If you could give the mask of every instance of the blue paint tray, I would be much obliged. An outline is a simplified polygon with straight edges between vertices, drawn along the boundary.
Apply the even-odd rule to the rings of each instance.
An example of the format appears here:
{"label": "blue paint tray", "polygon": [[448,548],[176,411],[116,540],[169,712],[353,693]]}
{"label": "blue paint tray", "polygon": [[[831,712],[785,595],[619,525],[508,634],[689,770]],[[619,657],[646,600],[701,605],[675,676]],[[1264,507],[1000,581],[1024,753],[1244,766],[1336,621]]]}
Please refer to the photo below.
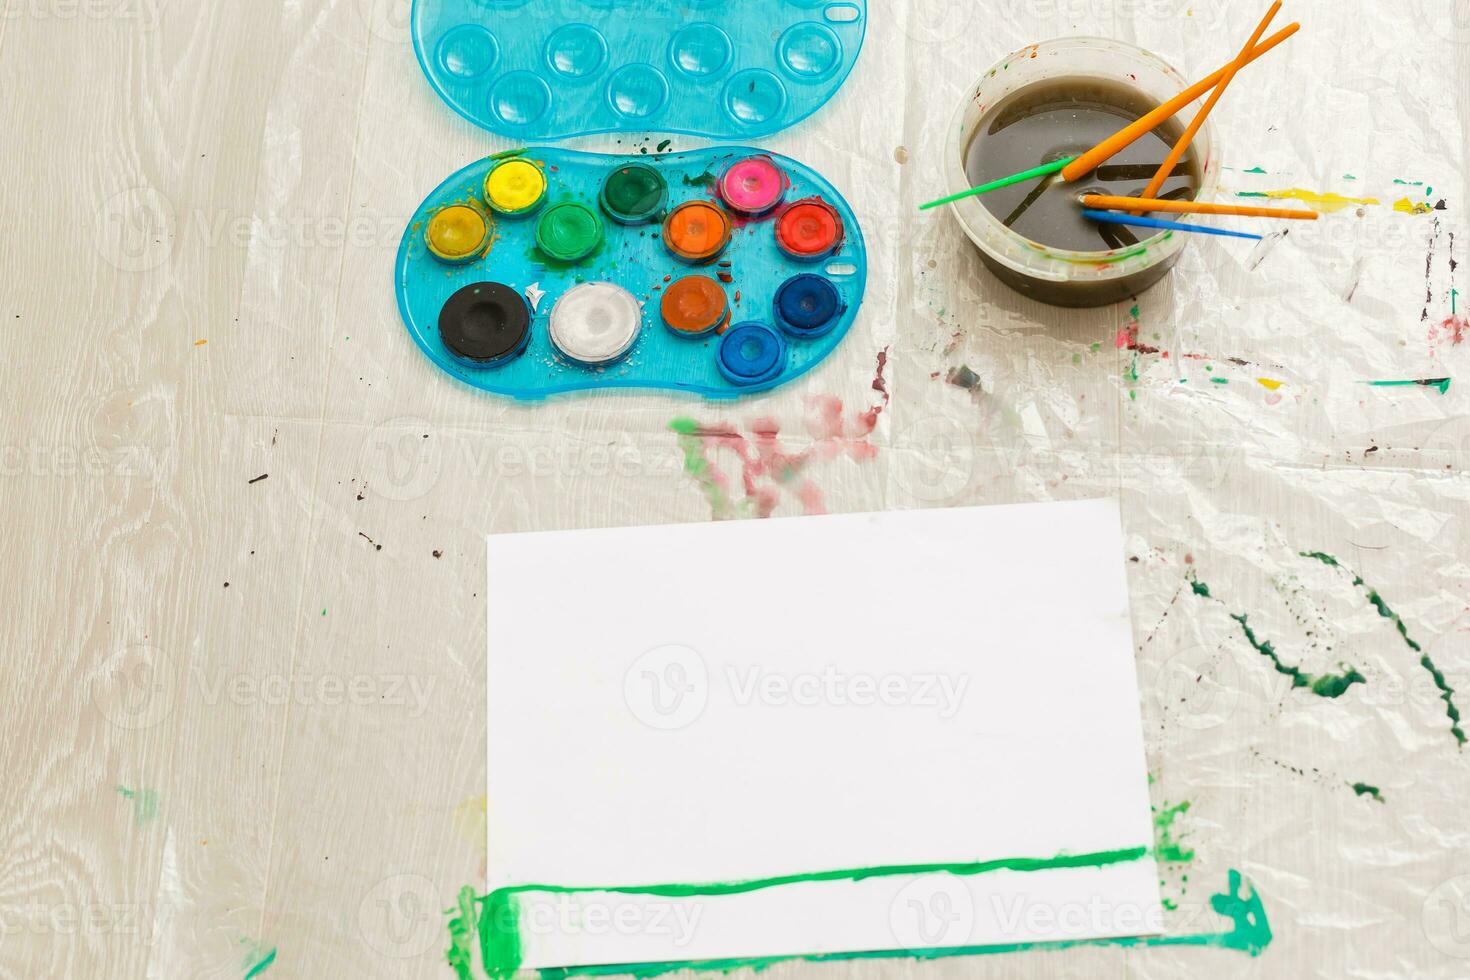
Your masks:
{"label": "blue paint tray", "polygon": [[[440,368],[474,388],[531,401],[562,392],[604,388],[671,389],[718,399],[767,390],[799,378],[832,352],[847,333],[864,299],[867,271],[865,243],[854,213],[830,182],[796,160],[748,147],[728,146],[662,155],[611,155],[547,148],[514,151],[477,161],[446,180],[419,206],[402,238],[394,280],[401,315],[415,344]],[[702,265],[672,252],[670,242],[692,256],[703,219],[722,214],[729,221],[725,247]],[[633,175],[665,185],[630,222],[621,197],[609,204],[609,188]],[[735,210],[729,200],[752,206],[736,177],[750,175],[759,195],[763,174],[780,176],[779,200],[763,213]],[[545,195],[523,214],[503,213],[513,202],[488,205],[502,185],[533,195],[536,172],[544,176]],[[606,347],[608,317],[615,323],[629,310],[631,339],[624,348]],[[724,310],[707,324],[685,322],[690,282],[697,279],[695,314]],[[596,241],[585,258],[553,257],[571,239],[576,247]],[[601,224],[594,236],[586,233],[590,214]]]}
{"label": "blue paint tray", "polygon": [[866,0],[438,0],[414,0],[410,27],[419,61],[435,91],[457,112],[483,128],[522,141],[547,141],[611,131],[683,133],[717,139],[745,140],[766,136],[797,123],[821,107],[843,83],[858,57],[866,31]]}

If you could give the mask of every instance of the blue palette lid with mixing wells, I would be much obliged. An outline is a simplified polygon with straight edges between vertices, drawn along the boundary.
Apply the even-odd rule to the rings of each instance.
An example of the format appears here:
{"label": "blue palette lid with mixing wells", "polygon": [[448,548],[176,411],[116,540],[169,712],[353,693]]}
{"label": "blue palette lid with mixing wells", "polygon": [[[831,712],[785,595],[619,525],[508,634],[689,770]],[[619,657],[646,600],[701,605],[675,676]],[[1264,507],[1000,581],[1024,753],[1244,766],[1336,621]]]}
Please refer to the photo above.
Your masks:
{"label": "blue palette lid with mixing wells", "polygon": [[425,0],[414,0],[411,31],[419,61],[435,90],[453,109],[483,128],[522,141],[548,141],[611,131],[683,133],[717,139],[750,139],[769,135],[801,121],[822,106],[843,83],[857,59],[866,31],[866,0]]}
{"label": "blue palette lid with mixing wells", "polygon": [[727,399],[777,387],[811,370],[837,348],[856,318],[866,287],[867,251],[856,217],[836,189],[812,169],[790,158],[749,147],[724,147],[658,155],[599,154],[544,147],[502,153],[473,163],[445,181],[418,207],[401,242],[394,276],[400,312],[414,342],[439,368],[475,388],[528,401],[570,391],[605,388],[668,389]]}

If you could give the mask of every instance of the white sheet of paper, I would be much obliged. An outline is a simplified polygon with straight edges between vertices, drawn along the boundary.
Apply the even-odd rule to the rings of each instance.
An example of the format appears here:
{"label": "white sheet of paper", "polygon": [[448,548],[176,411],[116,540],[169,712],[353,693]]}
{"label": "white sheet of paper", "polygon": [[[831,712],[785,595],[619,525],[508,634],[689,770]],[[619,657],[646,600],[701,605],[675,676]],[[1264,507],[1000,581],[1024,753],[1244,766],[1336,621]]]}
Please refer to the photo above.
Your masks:
{"label": "white sheet of paper", "polygon": [[[961,863],[1151,848],[1152,830],[1117,502],[1102,500],[747,522],[491,536],[488,542],[488,864],[491,889],[538,884],[580,889],[731,882],[862,868]],[[520,931],[524,967],[584,966],[1043,942],[1157,933],[1162,917],[1152,852],[1103,866],[958,874],[935,871],[776,885],[724,896],[520,892]]]}

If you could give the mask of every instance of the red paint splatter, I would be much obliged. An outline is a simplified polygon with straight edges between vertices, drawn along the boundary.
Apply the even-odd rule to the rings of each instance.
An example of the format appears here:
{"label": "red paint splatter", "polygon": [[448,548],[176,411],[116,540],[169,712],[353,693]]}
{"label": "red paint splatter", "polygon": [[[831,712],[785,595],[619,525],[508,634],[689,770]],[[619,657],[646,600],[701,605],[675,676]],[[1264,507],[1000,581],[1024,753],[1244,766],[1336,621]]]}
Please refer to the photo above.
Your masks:
{"label": "red paint splatter", "polygon": [[[744,434],[728,423],[698,425],[684,437],[698,440],[699,461],[698,477],[711,504],[714,519],[721,520],[741,516],[742,510],[764,519],[773,515],[784,489],[794,495],[808,516],[826,513],[824,494],[807,473],[812,463],[846,456],[859,463],[876,457],[879,449],[868,440],[891,399],[884,376],[888,354],[887,348],[877,354],[877,370],[871,388],[882,396],[873,406],[849,419],[841,399],[832,395],[812,396],[806,400],[805,428],[813,442],[798,452],[789,451],[781,440],[781,422],[768,416],[751,420]],[[741,467],[740,480],[745,499],[737,502],[730,497],[731,479],[717,460],[722,453],[733,454]]]}
{"label": "red paint splatter", "polygon": [[1470,319],[1462,315],[1457,315],[1446,318],[1438,324],[1431,326],[1429,336],[1430,344],[1437,344],[1447,341],[1452,345],[1459,345],[1465,341],[1467,332],[1470,328]]}
{"label": "red paint splatter", "polygon": [[[1135,305],[1130,309],[1128,319],[1118,331],[1115,337],[1115,347],[1120,350],[1125,349],[1136,353],[1149,354],[1156,354],[1161,353],[1159,348],[1139,343],[1139,336],[1141,327],[1139,306]],[[1168,357],[1167,351],[1162,356]]]}

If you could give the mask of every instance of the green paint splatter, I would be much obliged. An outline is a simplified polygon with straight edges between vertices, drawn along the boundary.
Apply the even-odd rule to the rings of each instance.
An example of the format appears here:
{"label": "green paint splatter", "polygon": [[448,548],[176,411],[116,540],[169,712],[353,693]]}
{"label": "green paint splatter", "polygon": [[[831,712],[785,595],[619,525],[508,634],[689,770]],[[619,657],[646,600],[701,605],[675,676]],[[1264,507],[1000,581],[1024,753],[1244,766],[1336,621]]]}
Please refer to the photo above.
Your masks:
{"label": "green paint splatter", "polygon": [[1255,174],[1267,174],[1266,170],[1258,166],[1245,170],[1244,173]]}
{"label": "green paint splatter", "polygon": [[[1161,806],[1151,806],[1154,823],[1154,853],[1160,864],[1177,866],[1191,863],[1195,855],[1194,851],[1183,843],[1182,836],[1175,828],[1175,821],[1189,810],[1191,804],[1187,801],[1171,806],[1166,800]],[[1178,901],[1162,892],[1168,884],[1162,877],[1159,882],[1161,893],[1161,903],[1167,911],[1175,911],[1178,907]],[[1179,898],[1183,897],[1188,881],[1188,875],[1183,873],[1180,877]]]}
{"label": "green paint splatter", "polygon": [[[1081,946],[1105,946],[1129,948],[1184,946],[1226,949],[1257,956],[1271,944],[1273,936],[1260,896],[1238,870],[1229,870],[1226,890],[1210,897],[1210,908],[1230,922],[1230,927],[1222,931],[1159,936],[1125,937],[1090,940],[1015,943],[918,949],[806,954],[691,961],[542,969],[539,974],[549,980],[585,976],[626,976],[650,978],[685,970],[727,973],[742,969],[761,971],[783,962],[819,962],[874,961],[892,959],[933,960],[1038,950],[1061,950]],[[487,975],[496,980],[510,976],[504,970],[508,964],[487,964]],[[485,918],[481,916],[482,942]]]}
{"label": "green paint splatter", "polygon": [[1213,384],[1227,385],[1230,383],[1229,379],[1216,376],[1209,379]]}
{"label": "green paint splatter", "polygon": [[1376,609],[1380,616],[1393,622],[1399,634],[1408,647],[1419,656],[1420,666],[1430,674],[1446,706],[1446,713],[1451,723],[1451,731],[1459,746],[1465,746],[1467,739],[1466,735],[1460,725],[1461,714],[1453,699],[1455,691],[1448,683],[1445,675],[1422,649],[1420,645],[1410,637],[1403,619],[1390,608],[1375,589],[1367,585],[1360,575],[1344,566],[1334,556],[1321,552],[1300,552],[1301,557],[1312,559],[1352,575],[1354,586],[1363,589],[1369,603]]}
{"label": "green paint splatter", "polygon": [[708,171],[695,176],[683,175],[682,180],[686,186],[707,188],[711,186],[716,182],[717,176]]}
{"label": "green paint splatter", "polygon": [[1182,835],[1175,836],[1174,824],[1177,818],[1189,811],[1190,801],[1184,801],[1171,807],[1166,801],[1162,806],[1152,807],[1155,833],[1155,852],[1158,860],[1170,864],[1178,864],[1191,863],[1196,853],[1182,843]]}
{"label": "green paint splatter", "polygon": [[158,795],[156,791],[151,789],[143,789],[135,791],[119,784],[116,788],[117,793],[125,799],[132,801],[134,805],[134,816],[136,825],[142,826],[150,822],[157,815],[158,805]]}
{"label": "green paint splatter", "polygon": [[[1312,675],[1282,661],[1270,641],[1260,639],[1249,624],[1247,614],[1227,613],[1239,626],[1245,638],[1256,651],[1270,660],[1277,672],[1291,679],[1293,688],[1305,688],[1317,696],[1336,700],[1354,684],[1366,682],[1366,678],[1350,665],[1342,664],[1342,674]],[[1196,579],[1191,579],[1195,595],[1213,599],[1208,587]]]}
{"label": "green paint splatter", "polygon": [[1365,783],[1359,782],[1351,784],[1351,787],[1358,796],[1370,796],[1375,800],[1381,803],[1386,803],[1378,787]]}
{"label": "green paint splatter", "polygon": [[246,970],[242,980],[251,980],[264,972],[275,961],[277,954],[276,948],[271,947],[268,951],[250,939],[240,941],[249,948],[241,966]]}
{"label": "green paint splatter", "polygon": [[475,892],[471,886],[465,886],[459,891],[456,909],[448,910],[452,917],[449,921],[450,945],[446,953],[446,960],[455,973],[458,980],[473,980],[473,936],[475,929]]}

